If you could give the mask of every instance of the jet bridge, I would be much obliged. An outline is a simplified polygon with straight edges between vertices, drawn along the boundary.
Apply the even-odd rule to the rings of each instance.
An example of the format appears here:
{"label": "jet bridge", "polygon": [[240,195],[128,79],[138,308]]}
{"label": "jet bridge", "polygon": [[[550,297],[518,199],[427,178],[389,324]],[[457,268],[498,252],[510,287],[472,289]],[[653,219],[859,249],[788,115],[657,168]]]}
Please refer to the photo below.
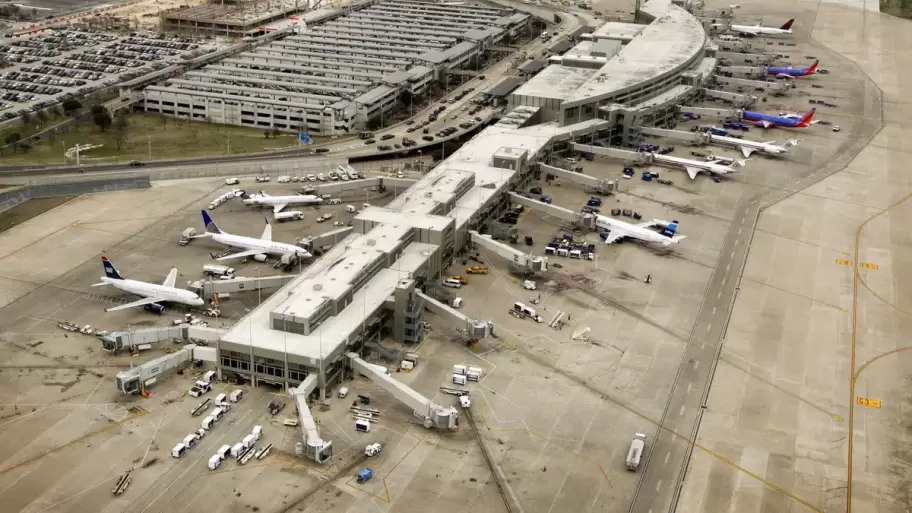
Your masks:
{"label": "jet bridge", "polygon": [[674,130],[664,129],[652,127],[640,127],[639,130],[641,134],[646,135],[684,141],[689,143],[702,145],[708,143],[707,134],[700,132],[694,132]]}
{"label": "jet bridge", "polygon": [[687,113],[702,116],[716,117],[717,118],[740,119],[741,111],[733,109],[707,108],[683,106],[679,106],[680,113]]}
{"label": "jet bridge", "polygon": [[758,78],[766,75],[767,71],[766,67],[744,66],[719,66],[719,71],[723,72],[741,74],[750,77]]}
{"label": "jet bridge", "polygon": [[623,149],[573,143],[572,146],[573,151],[596,154],[627,161],[639,162],[643,162],[643,154],[635,151]]}
{"label": "jet bridge", "polygon": [[716,57],[722,59],[726,59],[746,64],[768,64],[774,61],[776,57],[771,54],[756,54],[720,51],[716,53]]}
{"label": "jet bridge", "polygon": [[152,360],[133,368],[120,372],[116,376],[117,389],[124,394],[134,394],[142,391],[144,387],[154,383],[158,377],[171,370],[183,365],[188,364],[194,359],[194,351],[199,347],[190,343],[177,351]]}
{"label": "jet bridge", "polygon": [[323,463],[332,457],[332,442],[323,440],[320,436],[318,428],[306,400],[315,389],[318,383],[318,374],[310,373],[299,386],[288,390],[288,394],[294,399],[303,435],[303,441],[296,443],[295,450],[297,455],[306,457],[318,463]]}
{"label": "jet bridge", "polygon": [[420,419],[423,425],[427,428],[447,429],[453,431],[458,430],[458,410],[452,406],[447,407],[437,404],[423,396],[408,386],[394,379],[388,372],[386,368],[368,363],[361,359],[357,353],[349,352],[347,355],[354,370],[367,377],[375,384],[391,394],[398,400],[412,409],[415,416]]}
{"label": "jet bridge", "polygon": [[470,318],[453,308],[419,291],[417,293],[425,302],[425,307],[434,314],[443,318],[448,322],[453,325],[470,340],[480,340],[488,337],[493,334],[494,324],[490,321],[478,321]]}
{"label": "jet bridge", "polygon": [[200,280],[192,282],[188,288],[205,298],[211,298],[218,294],[269,289],[276,289],[280,288],[296,277],[296,275],[277,275],[273,276],[251,277],[236,277],[231,279],[209,280]]}
{"label": "jet bridge", "polygon": [[369,178],[367,179],[362,179],[342,181],[319,185],[304,185],[303,189],[309,192],[310,188],[314,190],[316,195],[331,194],[338,194],[349,191],[357,190],[361,190],[372,187],[378,187],[382,183],[380,178]]}
{"label": "jet bridge", "polygon": [[751,49],[752,45],[750,41],[741,40],[737,41],[725,41],[717,39],[713,41],[714,45],[721,50],[725,51],[734,52],[747,51]]}
{"label": "jet bridge", "polygon": [[757,97],[745,94],[723,91],[719,90],[705,89],[704,93],[706,97],[711,97],[730,101],[734,106],[742,107],[753,106],[757,101]]}
{"label": "jet bridge", "polygon": [[725,86],[729,86],[749,88],[756,91],[765,91],[774,94],[781,94],[787,91],[790,85],[785,81],[776,81],[770,82],[758,80],[753,80],[720,76],[716,75],[714,78],[717,83]]}
{"label": "jet bridge", "polygon": [[185,343],[202,342],[203,344],[214,343],[225,334],[225,330],[214,328],[196,326],[188,324],[181,324],[175,326],[140,329],[123,332],[119,331],[109,333],[102,337],[102,346],[104,350],[116,353],[123,350],[128,350],[132,347],[147,344],[154,344],[164,342],[181,342]]}
{"label": "jet bridge", "polygon": [[556,176],[567,181],[584,186],[590,192],[597,193],[603,195],[611,194],[617,190],[617,182],[613,180],[609,180],[601,179],[580,173],[570,171],[539,162],[539,170]]}
{"label": "jet bridge", "polygon": [[[547,272],[547,257],[535,256],[521,252],[511,246],[494,240],[489,236],[482,235],[472,229],[469,233],[471,242],[483,248],[491,251],[512,262],[514,266],[522,272],[526,273]],[[516,195],[515,196],[524,200],[535,202],[533,200]],[[574,221],[577,214],[568,210],[567,211],[574,215]]]}

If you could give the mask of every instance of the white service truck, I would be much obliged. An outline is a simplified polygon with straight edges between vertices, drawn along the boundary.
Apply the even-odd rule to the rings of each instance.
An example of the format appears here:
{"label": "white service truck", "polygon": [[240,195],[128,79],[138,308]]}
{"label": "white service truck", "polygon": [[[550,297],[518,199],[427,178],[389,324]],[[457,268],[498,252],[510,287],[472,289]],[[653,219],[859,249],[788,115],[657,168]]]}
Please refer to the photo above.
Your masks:
{"label": "white service truck", "polygon": [[636,433],[633,439],[627,455],[626,464],[627,469],[631,471],[636,471],[638,468],[643,454],[647,437],[645,434],[640,433]]}

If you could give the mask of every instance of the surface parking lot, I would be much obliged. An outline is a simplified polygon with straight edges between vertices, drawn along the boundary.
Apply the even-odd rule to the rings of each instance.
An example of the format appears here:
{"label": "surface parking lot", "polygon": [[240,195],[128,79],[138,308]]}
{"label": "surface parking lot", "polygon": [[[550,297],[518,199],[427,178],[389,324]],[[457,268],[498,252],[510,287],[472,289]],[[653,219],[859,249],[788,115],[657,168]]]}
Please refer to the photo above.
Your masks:
{"label": "surface parking lot", "polygon": [[191,57],[210,51],[211,47],[193,42],[188,39],[133,33],[126,37],[103,33],[59,29],[52,32],[14,40],[0,46],[0,54],[4,67],[0,69],[0,98],[6,102],[0,109],[5,111],[0,118],[11,119],[16,116],[15,110],[26,108],[44,108],[60,102],[66,97],[87,94],[98,89],[131,79],[164,67],[177,59]]}

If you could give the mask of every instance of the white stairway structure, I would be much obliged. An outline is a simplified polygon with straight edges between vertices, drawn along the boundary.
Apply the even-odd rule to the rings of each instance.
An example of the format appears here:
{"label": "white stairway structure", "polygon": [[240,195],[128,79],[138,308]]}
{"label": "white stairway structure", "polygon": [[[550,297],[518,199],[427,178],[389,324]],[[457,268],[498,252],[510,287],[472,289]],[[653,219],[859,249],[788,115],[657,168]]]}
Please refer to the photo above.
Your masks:
{"label": "white stairway structure", "polygon": [[288,390],[288,394],[294,399],[304,438],[302,442],[298,442],[295,447],[297,455],[304,456],[318,463],[323,463],[332,457],[332,442],[323,440],[320,436],[317,426],[306,400],[317,386],[318,378],[317,374],[309,374],[299,386]]}

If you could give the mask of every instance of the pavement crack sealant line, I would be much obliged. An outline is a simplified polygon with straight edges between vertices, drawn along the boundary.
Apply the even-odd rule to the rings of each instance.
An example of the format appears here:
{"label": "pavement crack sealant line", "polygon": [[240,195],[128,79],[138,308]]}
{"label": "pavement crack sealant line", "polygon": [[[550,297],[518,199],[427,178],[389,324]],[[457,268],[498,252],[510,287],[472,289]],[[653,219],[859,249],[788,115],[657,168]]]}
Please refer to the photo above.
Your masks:
{"label": "pavement crack sealant line", "polygon": [[524,513],[522,506],[508,482],[500,466],[495,463],[492,458],[485,441],[482,437],[475,420],[472,410],[468,408],[464,408],[464,414],[473,432],[474,437],[491,472],[508,513]]}

